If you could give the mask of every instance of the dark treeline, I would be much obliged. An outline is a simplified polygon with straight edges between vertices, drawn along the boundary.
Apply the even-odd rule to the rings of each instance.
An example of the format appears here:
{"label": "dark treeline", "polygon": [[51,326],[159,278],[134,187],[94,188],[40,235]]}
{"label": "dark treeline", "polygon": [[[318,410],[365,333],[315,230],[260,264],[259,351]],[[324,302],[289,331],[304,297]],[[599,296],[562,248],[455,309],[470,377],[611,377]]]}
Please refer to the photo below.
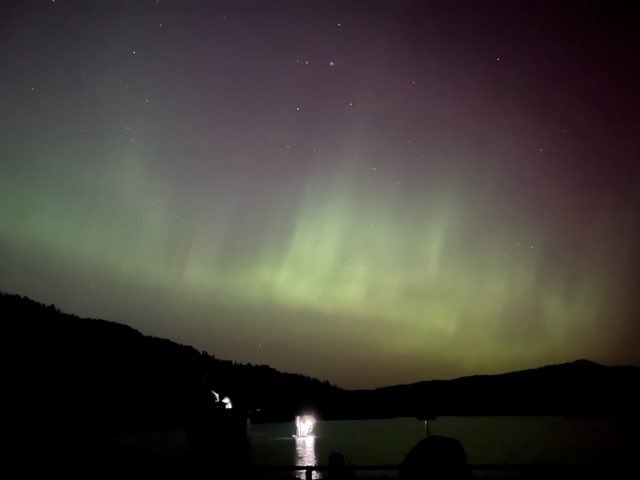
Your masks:
{"label": "dark treeline", "polygon": [[[78,317],[60,312],[54,305],[45,305],[17,295],[0,294],[0,312],[5,369],[10,373],[3,385],[9,399],[7,411],[10,422],[8,436],[15,451],[12,456],[23,468],[81,474],[86,467],[96,474],[96,466],[114,475],[124,466],[138,465],[145,474],[173,472],[182,475],[186,469],[209,472],[212,464],[219,471],[247,466],[248,445],[246,436],[247,414],[261,415],[264,420],[291,419],[294,413],[317,404],[321,404],[341,390],[327,383],[300,375],[281,373],[267,366],[237,364],[168,340],[144,335],[132,328],[118,323]],[[146,453],[122,445],[116,438],[142,432],[161,432],[165,435],[172,431],[186,432],[188,449],[184,456],[159,455],[152,441],[145,440],[142,445]],[[232,399],[233,409],[225,410],[223,402],[216,402],[212,391]]]}
{"label": "dark treeline", "polygon": [[211,390],[230,397],[236,409],[248,411],[263,420],[290,419],[294,413],[306,408],[321,407],[342,390],[328,383],[297,374],[283,373],[264,365],[242,364],[217,358],[213,355],[164,339],[144,335],[130,327],[113,322],[83,318],[61,312],[53,305],[45,305],[17,295],[0,294],[0,310],[3,320],[3,337],[11,353],[11,365],[23,392],[29,392],[41,412],[55,407],[55,416],[87,414],[91,421],[112,429],[145,427],[151,425],[176,426],[186,422],[212,400]]}
{"label": "dark treeline", "polygon": [[211,401],[211,390],[230,397],[237,409],[248,413],[253,421],[288,421],[301,411],[312,410],[324,418],[370,418],[400,416],[548,414],[597,416],[635,413],[640,402],[640,367],[607,367],[585,360],[499,375],[472,376],[451,380],[436,380],[369,390],[347,391],[323,381],[297,374],[283,373],[264,365],[240,364],[164,339],[144,335],[128,326],[102,320],[86,319],[62,313],[52,305],[47,306],[16,295],[1,294],[0,301],[6,340],[13,351],[12,362],[21,382],[26,382],[25,391],[34,392],[41,411],[52,407],[73,417],[84,411],[93,421],[110,428],[138,428],[150,425],[179,425],[187,422]]}
{"label": "dark treeline", "polygon": [[524,415],[555,415],[584,417],[637,416],[640,402],[640,368],[633,366],[604,366],[588,360],[578,360],[573,362],[496,375],[483,375],[464,377],[447,381],[437,380],[382,388],[372,391],[354,392],[366,398],[374,394],[378,405],[388,405],[388,410],[421,415],[443,416]]}
{"label": "dark treeline", "polygon": [[231,398],[236,410],[248,413],[252,421],[290,421],[300,411],[313,411],[323,418],[374,418],[400,416],[547,414],[595,416],[635,415],[640,399],[640,367],[607,367],[586,360],[499,375],[466,377],[447,381],[429,381],[370,390],[348,391],[322,381],[297,374],[283,373],[264,365],[239,364],[168,340],[144,335],[130,327],[109,321],[79,318],[21,296],[2,294],[0,299],[5,341],[13,372],[25,402],[33,402],[33,415],[47,422],[52,417],[89,423],[93,426],[110,430],[181,426],[193,421],[211,403],[211,389]]}
{"label": "dark treeline", "polygon": [[[0,294],[0,316],[2,320],[2,345],[7,375],[3,383],[8,401],[9,435],[17,451],[14,456],[27,472],[31,467],[62,471],[68,473],[72,467],[80,476],[88,468],[117,474],[124,465],[138,464],[143,472],[160,474],[210,471],[213,464],[219,472],[250,465],[245,421],[291,421],[300,412],[313,412],[323,419],[378,418],[401,416],[427,417],[449,415],[557,415],[602,417],[618,415],[637,423],[637,407],[640,403],[640,367],[607,367],[585,360],[500,375],[467,377],[448,381],[430,381],[370,390],[349,391],[303,375],[283,373],[264,365],[239,364],[168,340],[144,335],[130,327],[113,322],[82,318],[60,312],[57,308],[15,295]],[[114,439],[128,432],[171,431],[187,431],[189,447],[185,457],[149,456],[120,447]],[[234,409],[228,410],[214,400],[213,390],[232,399]]]}

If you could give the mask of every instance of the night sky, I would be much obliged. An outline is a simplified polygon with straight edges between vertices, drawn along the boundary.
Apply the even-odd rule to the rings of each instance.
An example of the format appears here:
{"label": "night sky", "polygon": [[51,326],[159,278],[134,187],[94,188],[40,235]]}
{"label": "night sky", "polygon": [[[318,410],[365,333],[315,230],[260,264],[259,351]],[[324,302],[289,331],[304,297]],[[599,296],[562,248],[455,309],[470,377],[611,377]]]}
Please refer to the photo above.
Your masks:
{"label": "night sky", "polygon": [[505,371],[585,358],[610,364],[640,364],[640,30],[630,2],[487,2],[171,1],[1,0],[0,11],[0,290],[25,295],[81,315],[110,319],[238,361],[268,364],[278,369],[315,376],[351,388]]}

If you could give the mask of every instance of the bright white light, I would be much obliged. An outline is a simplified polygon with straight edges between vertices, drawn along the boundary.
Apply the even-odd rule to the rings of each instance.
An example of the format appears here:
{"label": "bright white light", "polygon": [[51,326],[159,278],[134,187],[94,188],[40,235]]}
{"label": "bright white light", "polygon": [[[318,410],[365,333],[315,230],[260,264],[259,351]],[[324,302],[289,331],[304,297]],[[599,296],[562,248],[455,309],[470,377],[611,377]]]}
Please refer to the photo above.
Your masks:
{"label": "bright white light", "polygon": [[212,390],[211,391],[211,392],[214,398],[216,403],[220,401],[219,395],[216,391]]}
{"label": "bright white light", "polygon": [[304,415],[300,416],[296,416],[296,437],[304,437],[313,436],[313,431],[316,421],[314,417],[310,415]]}
{"label": "bright white light", "polygon": [[230,409],[232,408],[232,404],[230,399],[228,398],[230,397],[224,397],[221,402],[225,404],[225,409]]}

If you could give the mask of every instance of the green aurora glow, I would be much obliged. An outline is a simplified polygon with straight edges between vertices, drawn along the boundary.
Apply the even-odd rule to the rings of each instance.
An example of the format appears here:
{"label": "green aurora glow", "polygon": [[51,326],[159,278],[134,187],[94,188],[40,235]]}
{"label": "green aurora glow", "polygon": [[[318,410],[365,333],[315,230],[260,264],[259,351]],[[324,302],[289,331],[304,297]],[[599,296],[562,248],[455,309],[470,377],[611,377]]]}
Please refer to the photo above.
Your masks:
{"label": "green aurora glow", "polygon": [[[314,58],[312,74],[300,73],[303,55],[286,49],[289,44],[314,52],[303,30],[281,34],[275,45],[255,46],[273,34],[268,23],[223,25],[217,30],[180,22],[192,17],[175,6],[160,6],[177,26],[166,33],[122,26],[147,16],[120,17],[111,24],[90,13],[76,28],[85,33],[99,27],[110,33],[119,24],[113,45],[91,40],[65,55],[68,38],[36,48],[17,25],[0,53],[4,65],[22,66],[20,52],[40,58],[44,66],[17,69],[2,88],[4,111],[0,132],[0,289],[55,303],[70,312],[124,322],[149,333],[191,344],[220,356],[318,376],[351,388],[522,368],[583,357],[610,363],[638,363],[638,280],[640,225],[640,172],[637,162],[638,142],[614,121],[620,114],[597,111],[587,91],[572,104],[572,83],[559,84],[568,99],[563,107],[541,82],[528,91],[530,59],[510,58],[510,78],[502,97],[492,93],[504,67],[495,61],[495,44],[474,44],[445,33],[443,43],[455,51],[465,45],[475,54],[460,73],[445,54],[418,60],[393,55],[376,43],[377,33],[367,22],[343,13],[341,22],[355,29],[335,49],[335,66]],[[401,36],[395,23],[380,25],[395,46],[412,51],[411,31]],[[54,32],[55,18],[25,10],[22,17]],[[369,56],[360,56],[361,38],[369,38]],[[190,44],[202,46],[202,60],[196,60]],[[560,65],[570,54],[554,47]],[[55,57],[69,61],[63,69],[53,62]],[[639,122],[629,113],[628,131]],[[312,14],[299,21],[316,25]],[[234,62],[227,62],[226,51],[235,52]],[[578,108],[586,120],[574,120]]]}

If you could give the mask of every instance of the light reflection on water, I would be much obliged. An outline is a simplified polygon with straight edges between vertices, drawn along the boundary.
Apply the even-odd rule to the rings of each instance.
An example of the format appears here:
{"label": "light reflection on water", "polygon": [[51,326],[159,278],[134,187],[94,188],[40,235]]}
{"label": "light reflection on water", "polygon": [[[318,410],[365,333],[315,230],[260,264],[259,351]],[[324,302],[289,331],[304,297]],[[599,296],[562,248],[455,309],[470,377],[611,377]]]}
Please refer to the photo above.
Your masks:
{"label": "light reflection on water", "polygon": [[[430,424],[431,434],[448,436],[461,441],[469,463],[582,464],[616,462],[624,452],[637,451],[639,424],[635,418],[583,419],[559,417],[440,417]],[[252,425],[250,434],[252,463],[256,466],[299,465],[327,464],[332,451],[340,451],[351,465],[367,465],[374,464],[399,465],[413,446],[425,436],[424,422],[411,418],[318,421],[315,438],[296,438],[292,436],[295,431],[291,422]],[[314,475],[314,478],[326,478],[328,475]],[[302,470],[297,477],[303,477]]]}
{"label": "light reflection on water", "polygon": [[[295,462],[296,466],[313,466],[317,465],[317,458],[315,436],[311,435],[309,436],[299,437],[295,437]],[[296,477],[298,478],[305,479],[305,471],[296,471]],[[319,472],[313,470],[312,475],[312,479],[318,479],[322,477]]]}

